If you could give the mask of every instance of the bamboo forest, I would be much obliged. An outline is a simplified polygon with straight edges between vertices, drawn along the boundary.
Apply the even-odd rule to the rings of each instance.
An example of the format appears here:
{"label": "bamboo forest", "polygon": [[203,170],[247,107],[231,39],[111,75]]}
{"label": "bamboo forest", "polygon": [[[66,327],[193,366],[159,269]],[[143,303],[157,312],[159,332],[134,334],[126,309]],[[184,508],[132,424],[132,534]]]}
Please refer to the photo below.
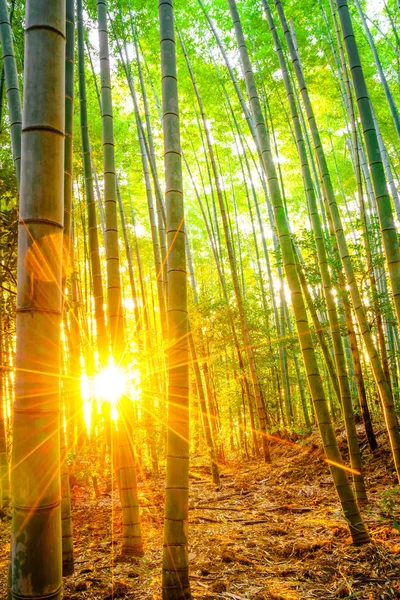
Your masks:
{"label": "bamboo forest", "polygon": [[9,600],[213,600],[400,599],[400,0],[0,0],[0,597]]}

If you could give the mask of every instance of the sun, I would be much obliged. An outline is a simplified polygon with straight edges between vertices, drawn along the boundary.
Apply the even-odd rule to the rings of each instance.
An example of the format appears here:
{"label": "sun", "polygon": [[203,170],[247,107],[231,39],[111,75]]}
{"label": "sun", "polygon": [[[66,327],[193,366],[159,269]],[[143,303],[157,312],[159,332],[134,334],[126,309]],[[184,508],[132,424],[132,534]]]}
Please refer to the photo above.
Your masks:
{"label": "sun", "polygon": [[111,415],[115,422],[118,418],[118,411],[117,407],[119,399],[126,393],[127,385],[127,379],[125,370],[114,363],[112,359],[110,359],[109,364],[94,376],[94,395],[99,399],[108,402],[111,408]]}

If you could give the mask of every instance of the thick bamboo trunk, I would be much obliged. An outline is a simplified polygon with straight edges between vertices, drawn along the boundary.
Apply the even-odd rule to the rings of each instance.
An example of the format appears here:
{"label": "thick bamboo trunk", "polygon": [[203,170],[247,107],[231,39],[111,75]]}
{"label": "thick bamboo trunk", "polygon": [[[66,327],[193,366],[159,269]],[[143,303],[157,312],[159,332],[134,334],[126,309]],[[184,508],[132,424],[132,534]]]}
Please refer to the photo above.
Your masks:
{"label": "thick bamboo trunk", "polygon": [[104,192],[106,220],[106,252],[107,274],[107,296],[108,322],[111,335],[112,353],[116,363],[120,361],[125,349],[121,292],[119,251],[118,243],[117,204],[115,159],[114,150],[114,140],[113,117],[109,55],[106,0],[98,0],[97,4],[98,14],[98,24],[100,55],[102,119],[103,127],[103,153],[104,175]]}
{"label": "thick bamboo trunk", "polygon": [[59,421],[60,417],[59,379],[60,375],[61,331],[61,279],[62,273],[64,160],[65,0],[56,0],[50,5],[39,0],[28,0],[25,20],[24,103],[22,135],[21,172],[18,255],[18,270],[16,372],[13,431],[12,484],[13,517],[12,524],[12,596],[15,600],[45,598],[51,600],[61,600],[62,574],[60,457]]}
{"label": "thick bamboo trunk", "polygon": [[[374,309],[378,340],[381,356],[382,365],[387,382],[392,391],[386,344],[383,330],[382,313],[379,300],[370,242],[370,233],[368,229],[368,221],[363,192],[359,146],[353,101],[348,72],[335,11],[334,9],[333,0],[329,0],[336,33],[342,66],[344,82],[346,87],[348,111],[351,129],[352,139],[354,168],[357,186],[357,193],[361,219],[361,223],[363,234],[363,241],[367,262],[368,273],[370,282],[370,294]],[[360,5],[356,1],[357,9],[361,12]]]}
{"label": "thick bamboo trunk", "polygon": [[184,213],[179,118],[179,106],[177,84],[174,21],[172,0],[159,0],[160,46],[161,57],[164,147],[167,251],[168,279],[168,338],[169,342],[167,359],[168,377],[168,428],[167,451],[167,475],[165,509],[162,590],[163,598],[167,600],[177,599],[186,600],[191,598],[188,563],[188,539],[189,447],[189,423],[188,402],[189,388],[188,357],[189,351],[188,342],[187,286]]}

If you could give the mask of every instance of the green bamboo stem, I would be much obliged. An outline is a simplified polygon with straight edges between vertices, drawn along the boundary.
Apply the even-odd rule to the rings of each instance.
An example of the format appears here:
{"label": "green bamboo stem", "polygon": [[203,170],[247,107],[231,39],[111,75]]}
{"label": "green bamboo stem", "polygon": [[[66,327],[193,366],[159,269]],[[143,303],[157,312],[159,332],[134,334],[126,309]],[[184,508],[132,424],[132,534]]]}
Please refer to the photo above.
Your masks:
{"label": "green bamboo stem", "polygon": [[[371,104],[372,115],[376,131],[383,164],[387,180],[394,202],[397,217],[400,221],[400,201],[398,192],[394,181],[387,151],[381,135],[379,125],[374,110]],[[327,30],[329,34],[329,39],[332,52],[337,68],[337,73],[339,78],[341,91],[346,109],[350,118],[350,109],[348,97],[348,91],[343,79],[341,64],[343,61],[339,61],[335,47],[330,32],[330,26],[323,8],[321,4],[321,8]],[[369,195],[373,196],[369,173],[364,156],[364,151],[362,147],[362,141],[359,139],[359,150],[361,157],[361,164]],[[330,2],[332,15],[334,18],[334,25],[336,30],[336,17],[331,0]],[[338,37],[338,44],[342,54],[342,44]],[[345,113],[346,125],[350,132],[350,128],[347,122],[347,118]]]}
{"label": "green bamboo stem", "polygon": [[[79,308],[80,308],[79,289],[79,278],[75,261],[75,225],[73,219],[72,223],[71,242],[71,255],[70,259],[71,277],[70,323],[70,339],[71,351],[69,357],[69,374],[71,378],[69,388],[71,412],[71,430],[73,434],[70,447],[75,448],[75,435],[80,444],[82,437],[83,415],[80,388],[81,365],[80,362],[80,349],[83,345],[81,341],[87,339],[86,322],[80,319]],[[85,346],[84,350],[85,364],[89,364],[86,358],[87,350]]]}
{"label": "green bamboo stem", "polygon": [[107,365],[109,351],[104,306],[104,298],[101,267],[99,248],[96,207],[93,183],[93,176],[87,112],[84,38],[83,17],[83,5],[82,0],[77,0],[78,65],[79,77],[80,119],[82,147],[83,168],[85,184],[85,191],[87,212],[89,252],[93,285],[94,307],[94,314],[96,323],[97,341],[100,363],[103,367]]}
{"label": "green bamboo stem", "polygon": [[[329,0],[338,45],[341,64],[347,97],[348,114],[350,122],[354,160],[354,168],[356,181],[358,201],[361,215],[361,223],[363,234],[363,242],[366,254],[369,276],[371,287],[371,292],[375,313],[376,323],[378,335],[378,340],[381,352],[382,364],[386,379],[390,386],[390,378],[385,339],[384,339],[381,309],[379,301],[370,243],[370,234],[368,230],[368,223],[363,191],[359,146],[353,100],[348,71],[340,35],[336,14],[334,8],[333,0]],[[374,450],[377,445],[372,426],[365,394],[364,382],[358,382],[361,367],[355,334],[353,332],[353,339],[350,343],[352,352],[354,344],[356,347],[356,355],[352,354],[355,365],[358,390],[367,435],[370,447]],[[353,321],[350,315],[347,320]]]}
{"label": "green bamboo stem", "polygon": [[5,75],[4,64],[2,64],[0,76],[0,133],[2,133],[2,120],[3,116],[4,100],[4,93],[5,79]]}
{"label": "green bamboo stem", "polygon": [[172,0],[159,0],[160,47],[162,74],[162,85],[166,210],[167,214],[166,226],[168,253],[168,335],[169,345],[167,358],[168,372],[168,428],[167,451],[167,474],[164,527],[162,594],[165,600],[180,599],[191,599],[188,564],[188,541],[187,537],[188,519],[189,452],[188,375],[188,335],[187,290],[184,213],[179,118],[179,108],[176,67],[174,21]]}
{"label": "green bamboo stem", "polygon": [[131,71],[128,64],[127,49],[125,45],[125,61],[120,43],[116,35],[115,36],[121,60],[124,67],[125,72],[134,106],[143,170],[148,208],[153,250],[154,261],[156,276],[157,292],[159,304],[161,327],[164,340],[167,340],[167,327],[166,304],[165,290],[163,282],[164,267],[162,260],[160,251],[159,230],[157,225],[156,214],[150,177],[148,157],[149,153],[145,143],[145,135],[139,111],[137,98]]}
{"label": "green bamboo stem", "polygon": [[[245,189],[245,193],[251,222],[256,257],[257,273],[255,271],[255,280],[259,287],[261,294],[264,312],[264,316],[268,340],[268,347],[272,357],[273,351],[270,338],[269,329],[269,321],[268,317],[269,311],[267,303],[261,266],[260,254],[258,246],[253,211],[251,205],[250,196],[242,159],[237,142],[235,141],[239,159]],[[289,382],[287,358],[284,346],[280,344],[280,362],[282,378],[285,388],[285,396],[287,407],[287,412],[290,413],[291,407],[291,394]],[[277,319],[277,329],[278,337],[280,336],[279,321],[277,314],[275,300],[272,287],[272,277],[269,278],[272,301],[275,308],[274,314]],[[246,154],[244,155],[251,183],[253,197],[256,207],[258,208],[257,200],[253,182],[251,176]],[[264,234],[261,221],[259,221],[264,244],[264,251],[267,258],[267,268],[270,270],[268,255],[265,244]],[[242,141],[240,129],[232,109],[232,114],[239,137]],[[234,207],[236,206],[235,195],[232,185],[232,195]],[[242,279],[244,283],[243,267],[241,265]],[[280,387],[278,378],[278,388]]]}
{"label": "green bamboo stem", "polygon": [[187,260],[192,291],[195,304],[198,304],[198,297],[196,281],[192,256],[189,240],[189,228],[187,223],[186,228],[185,244],[186,250]]}
{"label": "green bamboo stem", "polygon": [[[354,326],[347,292],[342,285],[342,300],[349,342],[354,368],[358,399],[362,414],[367,437],[371,450],[374,450],[377,446],[366,396],[363,376],[357,339],[354,330]],[[354,114],[349,83],[347,75],[345,84],[344,75],[348,71],[344,67],[344,61],[342,44],[338,32],[336,15],[334,15],[333,2],[330,0],[331,11],[334,18],[334,26],[340,52],[340,60],[330,32],[331,27],[324,9],[320,2],[320,6],[329,38],[329,42],[336,66],[344,107],[344,117],[349,135],[351,134],[351,127],[349,121],[351,121],[351,112]],[[352,133],[351,142],[346,138],[352,159],[356,180],[358,176],[358,168],[355,153],[355,147],[357,150],[358,158],[363,174],[368,194],[374,205],[375,201],[368,169],[366,164],[362,142],[357,131],[355,139]],[[379,279],[386,287],[386,273],[382,270]],[[396,207],[396,196],[393,195]],[[337,173],[339,179],[339,173],[337,168]],[[378,240],[374,242],[379,244]]]}
{"label": "green bamboo stem", "polygon": [[138,297],[134,275],[132,257],[125,216],[119,185],[117,180],[117,196],[120,215],[125,247],[125,253],[128,265],[129,280],[130,284],[132,300],[133,300],[135,320],[135,330],[139,332],[142,327],[142,324],[138,304]]}
{"label": "green bamboo stem", "polygon": [[325,365],[327,369],[332,387],[339,404],[341,403],[340,389],[336,369],[325,335],[325,330],[321,322],[308,287],[307,281],[300,261],[296,257],[298,275],[304,297],[313,322],[314,328],[324,359]]}
{"label": "green bamboo stem", "polygon": [[163,264],[163,273],[164,295],[167,300],[167,272],[166,249],[165,222],[166,218],[165,211],[164,202],[159,181],[156,160],[156,156],[148,102],[146,88],[144,80],[142,67],[133,16],[130,8],[130,18],[135,51],[136,60],[139,74],[140,86],[143,102],[145,115],[146,127],[148,137],[149,151],[149,159],[153,165],[152,170],[154,182],[157,210],[157,219],[160,242],[161,255]]}
{"label": "green bamboo stem", "polygon": [[168,338],[167,325],[166,299],[164,294],[163,275],[163,268],[160,249],[157,224],[154,203],[147,158],[144,145],[142,132],[139,123],[139,116],[137,116],[137,125],[139,141],[141,153],[147,200],[150,226],[151,231],[154,262],[158,301],[160,310],[160,314],[161,328],[164,340]]}
{"label": "green bamboo stem", "polygon": [[205,8],[204,4],[202,0],[198,0],[199,3],[202,9],[219,48],[224,59],[231,79],[238,97],[244,115],[249,127],[251,134],[259,152],[257,135],[256,134],[256,130],[251,113],[245,101],[229,59],[213,22]]}
{"label": "green bamboo stem", "polygon": [[[190,177],[203,217],[205,224],[208,223],[209,227],[209,231],[207,230],[214,256],[216,251],[217,255],[217,259],[219,263],[223,277],[225,276],[223,263],[221,260],[221,249],[219,243],[219,235],[216,234],[208,200],[208,196],[202,168],[192,139],[191,143],[195,158],[198,174],[200,178],[204,199],[206,206],[206,210],[203,208],[201,199],[189,167],[189,165],[184,153],[183,154],[184,161]],[[210,175],[209,171],[208,160],[204,145],[202,133],[198,119],[197,120],[202,142],[202,147],[204,151],[204,156],[208,173]],[[211,195],[214,191],[212,180],[210,180]]]}
{"label": "green bamboo stem", "polygon": [[[148,368],[148,379],[150,383],[148,391],[144,393],[145,402],[145,412],[144,419],[150,457],[152,465],[152,476],[157,477],[159,473],[158,457],[157,452],[157,434],[156,425],[153,418],[155,407],[153,399],[158,387],[161,396],[163,392],[162,384],[159,384],[159,379],[158,374],[160,370],[157,366],[154,357],[157,340],[154,344],[154,339],[150,327],[147,304],[148,303],[143,275],[143,270],[137,235],[136,234],[136,220],[133,205],[130,198],[130,205],[131,221],[133,228],[133,237],[140,291],[140,298],[137,299],[138,307],[140,306],[139,317],[142,329],[144,330],[144,344],[151,356],[150,364]],[[141,340],[139,337],[139,349],[142,345]],[[162,364],[161,371],[164,367],[164,364]]]}
{"label": "green bamboo stem", "polygon": [[192,364],[195,375],[197,390],[199,401],[205,437],[208,451],[210,458],[213,483],[218,487],[220,484],[219,467],[216,459],[216,455],[214,443],[211,430],[203,384],[195,345],[191,329],[189,332],[189,343],[192,359]]}
{"label": "green bamboo stem", "polygon": [[354,0],[354,2],[362,22],[369,45],[374,58],[380,81],[383,88],[398,137],[400,138],[400,120],[398,110],[384,73],[381,61],[365,17],[360,5],[359,0]]}
{"label": "green bamboo stem", "polygon": [[[165,202],[159,180],[157,168],[156,157],[153,134],[151,125],[150,114],[145,83],[144,80],[142,65],[142,59],[148,69],[143,53],[140,52],[140,43],[136,31],[133,14],[129,5],[130,20],[136,58],[145,114],[145,118],[147,130],[148,140],[146,139],[146,154],[151,166],[151,170],[158,204],[157,207],[164,226],[166,222]],[[162,116],[159,101],[149,72],[150,81],[158,111],[160,122],[162,125]],[[144,130],[142,127],[143,136],[146,138]],[[125,45],[126,40],[123,41]]]}
{"label": "green bamboo stem", "polygon": [[10,488],[10,476],[8,462],[6,438],[6,421],[5,417],[6,395],[6,372],[4,368],[4,342],[3,311],[4,307],[3,300],[3,291],[0,289],[0,510],[9,505],[11,499]]}
{"label": "green bamboo stem", "polygon": [[[61,444],[60,451],[61,465],[60,469],[61,487],[61,514],[62,536],[62,572],[64,577],[70,575],[74,572],[74,559],[73,534],[69,478],[67,459],[67,443],[66,436],[62,428],[61,431]],[[64,401],[70,403],[70,398],[69,394],[64,394]]]}
{"label": "green bamboo stem", "polygon": [[92,167],[94,179],[96,195],[98,208],[99,210],[100,224],[102,232],[104,245],[105,245],[105,221],[104,208],[100,190],[99,182],[95,165],[92,161]]}
{"label": "green bamboo stem", "polygon": [[141,257],[136,230],[136,220],[133,205],[131,200],[130,205],[131,220],[133,228],[133,235],[135,248],[135,252],[138,272],[142,303],[142,312],[144,324],[146,331],[150,332],[150,326],[148,314],[147,303],[143,273],[143,269]]}
{"label": "green bamboo stem", "polygon": [[381,158],[378,141],[373,119],[371,103],[368,94],[348,7],[347,0],[335,0],[339,15],[356,98],[362,127],[377,205],[382,236],[397,317],[400,322],[400,252],[398,238],[392,212],[390,197],[388,193],[383,164]]}
{"label": "green bamboo stem", "polygon": [[[400,52],[398,48],[392,43],[387,34],[385,34],[380,26],[374,21],[363,11],[363,15],[365,19],[369,21],[379,33],[382,38],[386,41],[398,58],[400,58]],[[390,12],[385,1],[384,3],[385,7],[385,11],[388,17],[392,27],[393,32],[395,36],[398,47],[400,44],[400,40],[398,36],[396,27],[395,26]]]}
{"label": "green bamboo stem", "polygon": [[232,185],[232,199],[234,211],[234,215],[236,234],[238,249],[240,267],[241,283],[241,290],[244,297],[246,294],[246,285],[245,281],[243,263],[243,259],[241,245],[241,239],[238,221],[238,212],[236,200],[235,195],[233,191],[233,182]]}
{"label": "green bamboo stem", "polygon": [[292,304],[295,317],[299,340],[318,424],[327,458],[338,495],[355,544],[362,544],[369,541],[369,536],[363,521],[347,476],[345,472],[330,416],[310,332],[305,305],[296,269],[296,264],[288,221],[280,192],[278,180],[271,150],[269,137],[266,129],[256,86],[235,0],[228,0],[246,82],[247,93],[249,98],[263,160],[263,164],[268,183],[270,196],[274,211],[275,222],[288,284],[291,292]]}
{"label": "green bamboo stem", "polygon": [[[112,355],[116,364],[124,361],[125,345],[124,325],[121,292],[120,268],[118,240],[116,174],[115,165],[113,116],[107,23],[107,13],[106,0],[97,0],[101,82],[101,103],[102,111],[104,187],[106,222],[106,242],[108,322],[111,335]],[[126,420],[128,418],[127,401],[123,396],[120,400],[120,407],[122,411],[122,423],[116,435],[116,460],[123,517],[122,553],[126,555],[141,555],[143,551],[135,466],[133,448],[129,439],[129,430]]]}
{"label": "green bamboo stem", "polygon": [[[20,93],[13,41],[12,37],[12,33],[6,0],[0,0],[0,37],[2,49],[3,66],[6,84],[6,91],[8,103],[13,159],[17,179],[18,189],[20,186],[21,156],[21,138],[22,116]],[[12,11],[14,6],[13,2]]]}
{"label": "green bamboo stem", "polygon": [[113,116],[109,59],[106,0],[97,0],[100,59],[102,119],[103,129],[104,192],[106,220],[106,253],[107,275],[107,298],[108,320],[111,336],[112,352],[116,363],[120,362],[125,350],[125,346],[121,295],[120,266],[118,242],[116,178],[114,146]]}
{"label": "green bamboo stem", "polygon": [[350,228],[350,235],[352,243],[355,245],[357,244],[357,239],[355,230],[354,225],[354,220],[350,212],[345,192],[343,188],[342,179],[337,162],[336,153],[332,138],[330,135],[330,144],[334,163],[337,181],[339,186],[340,194],[341,197],[345,206],[346,215],[349,222]]}
{"label": "green bamboo stem", "polygon": [[[396,215],[398,220],[400,221],[400,201],[399,192],[395,183],[393,174],[392,169],[391,162],[384,140],[383,140],[378,121],[376,117],[375,111],[371,103],[372,116],[374,123],[380,152],[388,185],[393,199]],[[398,177],[395,178],[398,180]]]}
{"label": "green bamboo stem", "polygon": [[[210,194],[213,213],[213,218],[208,202],[208,196],[205,192],[205,183],[202,175],[200,165],[199,167],[204,195],[207,205],[207,209],[211,226],[213,232],[215,243],[217,248],[222,271],[225,277],[224,265],[224,261],[219,224],[216,207],[215,196],[215,188],[211,172],[210,163],[207,151],[206,143],[204,138],[203,131],[198,113],[195,107],[196,118],[202,146],[207,173],[208,180],[211,192]],[[199,166],[199,162],[196,153],[196,160]]]}
{"label": "green bamboo stem", "polygon": [[71,231],[72,207],[73,169],[73,128],[74,106],[74,61],[75,39],[75,11],[74,0],[66,0],[66,42],[65,65],[65,139],[64,162],[64,226],[65,266],[64,268],[65,277],[68,273],[69,254]]}
{"label": "green bamboo stem", "polygon": [[[255,454],[258,455],[258,444],[249,383],[246,375],[242,353],[239,343],[231,308],[230,308],[226,284],[213,234],[201,199],[189,165],[184,154],[183,154],[185,165],[189,174],[203,218],[212,250],[224,299],[227,309],[228,320],[231,330],[240,370],[243,385],[249,408],[252,432],[252,436]],[[211,387],[209,386],[208,367],[207,362],[203,362],[202,366],[207,388],[207,394],[210,403],[211,399]],[[207,373],[205,370],[207,367]]]}
{"label": "green bamboo stem", "polygon": [[334,232],[338,250],[341,260],[352,300],[353,306],[369,358],[382,403],[385,422],[387,427],[396,469],[400,476],[400,435],[392,397],[372,335],[353,270],[347,243],[326,160],[318,129],[298,55],[295,50],[290,32],[285,18],[280,0],[275,1],[284,34],[288,45],[291,58],[299,84],[312,136],[323,186],[324,195],[329,208],[329,214]]}
{"label": "green bamboo stem", "polygon": [[357,501],[362,504],[367,501],[366,491],[362,474],[361,458],[353,412],[350,388],[348,377],[343,343],[341,335],[339,318],[333,293],[333,288],[324,241],[324,235],[318,211],[318,207],[305,145],[291,82],[288,73],[286,62],[267,0],[263,0],[263,4],[279,61],[289,104],[296,138],[297,149],[299,157],[310,218],[316,245],[318,264],[321,275],[324,295],[331,332],[340,391],[341,402],[349,448],[351,466],[354,471],[354,479]]}
{"label": "green bamboo stem", "polygon": [[[62,290],[64,290],[66,278],[69,274],[70,264],[72,212],[73,164],[73,127],[74,105],[74,57],[75,35],[75,11],[74,0],[66,0],[66,38],[65,61],[65,130],[64,153],[64,198],[63,271]],[[72,520],[69,478],[67,460],[67,442],[65,433],[61,430],[61,496],[62,552],[63,576],[71,575],[74,570],[74,554],[72,528]],[[69,389],[64,396],[66,407],[71,410]],[[66,311],[64,302],[64,326],[67,326]],[[80,351],[74,348],[73,352]]]}
{"label": "green bamboo stem", "polygon": [[254,393],[260,425],[264,458],[267,462],[270,461],[270,455],[267,433],[267,417],[264,402],[262,396],[251,342],[239,284],[238,276],[236,271],[231,238],[227,214],[221,188],[220,178],[215,159],[214,150],[209,131],[200,94],[184,43],[181,36],[179,35],[182,47],[197,100],[201,116],[206,137],[208,150],[215,183],[220,212],[222,218],[225,240],[228,254],[230,270],[231,274],[244,343],[250,370]]}

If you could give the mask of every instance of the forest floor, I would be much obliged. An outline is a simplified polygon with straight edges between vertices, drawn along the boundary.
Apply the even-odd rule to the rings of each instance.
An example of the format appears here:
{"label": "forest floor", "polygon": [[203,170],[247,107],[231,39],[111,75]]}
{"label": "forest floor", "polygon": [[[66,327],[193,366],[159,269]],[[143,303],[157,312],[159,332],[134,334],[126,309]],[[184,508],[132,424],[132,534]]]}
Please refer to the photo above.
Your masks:
{"label": "forest floor", "polygon": [[[272,443],[272,465],[258,461],[230,462],[222,468],[222,485],[217,491],[212,484],[207,466],[193,460],[190,477],[189,554],[192,591],[194,599],[283,600],[347,598],[376,600],[400,597],[400,533],[399,492],[385,434],[379,436],[380,445],[373,455],[364,444],[363,457],[370,504],[362,511],[373,541],[360,547],[352,546],[347,526],[343,519],[317,433],[294,443],[287,439]],[[145,557],[138,559],[125,559],[120,555],[121,511],[116,494],[107,491],[107,481],[98,477],[102,495],[95,500],[93,490],[86,486],[75,485],[72,490],[76,572],[64,581],[64,600],[111,600],[115,598],[160,599],[164,480],[145,479],[139,483],[145,551]],[[0,597],[5,599],[10,519],[7,510],[0,522]],[[342,451],[346,446],[343,433],[338,432]]]}

